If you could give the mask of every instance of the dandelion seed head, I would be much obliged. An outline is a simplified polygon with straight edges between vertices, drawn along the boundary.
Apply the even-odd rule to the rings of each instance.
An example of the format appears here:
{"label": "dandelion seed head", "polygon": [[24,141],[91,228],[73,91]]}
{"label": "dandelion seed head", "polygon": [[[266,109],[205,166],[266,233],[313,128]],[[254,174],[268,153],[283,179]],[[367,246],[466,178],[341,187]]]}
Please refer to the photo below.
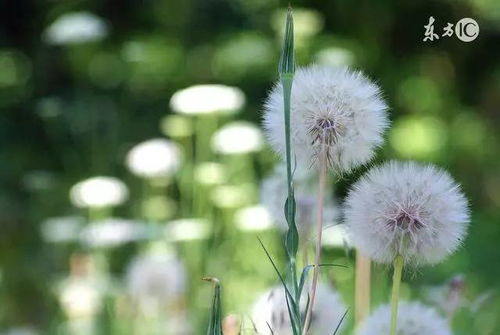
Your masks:
{"label": "dandelion seed head", "polygon": [[[389,123],[386,112],[387,106],[381,96],[380,89],[360,72],[356,72],[344,67],[311,66],[299,69],[295,73],[292,90],[290,123],[291,121],[291,137],[293,150],[298,162],[307,162],[309,166],[314,165],[321,150],[326,150],[327,159],[330,167],[338,173],[348,172],[360,165],[364,164],[371,160],[374,155],[374,150],[383,143],[383,133]],[[285,153],[285,129],[283,112],[284,107],[282,86],[278,83],[271,91],[265,105],[263,124],[269,141],[275,151],[282,155]]]}
{"label": "dandelion seed head", "polygon": [[[417,335],[428,334],[451,335],[452,332],[446,320],[438,314],[436,310],[417,302],[401,302],[399,306],[398,312],[397,335]],[[357,333],[359,335],[386,335],[390,333],[390,325],[391,311],[389,305],[383,305],[376,309],[372,315],[363,322]]]}
{"label": "dandelion seed head", "polygon": [[[281,285],[273,288],[260,296],[252,309],[252,321],[259,335],[293,335],[285,295],[285,291]],[[311,328],[311,334],[318,335],[329,335],[333,334],[335,330],[346,310],[346,308],[339,294],[328,285],[320,283],[317,287],[316,301],[313,310]],[[307,302],[307,288],[305,288],[302,295],[301,302],[301,315],[305,314]]]}
{"label": "dandelion seed head", "polygon": [[469,221],[469,212],[466,199],[449,174],[443,170],[433,166],[410,162],[401,162],[393,161],[372,169],[353,186],[345,202],[345,218],[352,243],[363,253],[378,262],[391,263],[398,253],[402,255],[406,262],[436,264],[458,248],[465,235]]}

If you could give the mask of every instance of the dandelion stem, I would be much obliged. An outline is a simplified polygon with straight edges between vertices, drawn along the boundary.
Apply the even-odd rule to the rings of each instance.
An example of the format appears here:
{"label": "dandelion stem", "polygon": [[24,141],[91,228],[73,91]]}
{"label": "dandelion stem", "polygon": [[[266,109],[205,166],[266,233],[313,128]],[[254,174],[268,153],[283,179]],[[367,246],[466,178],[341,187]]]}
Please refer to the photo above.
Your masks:
{"label": "dandelion stem", "polygon": [[402,256],[398,254],[394,260],[394,268],[393,281],[391,303],[391,335],[396,335],[397,325],[397,317],[398,311],[399,295],[401,279],[404,262]]}
{"label": "dandelion stem", "polygon": [[356,271],[355,294],[355,322],[358,326],[369,313],[370,305],[370,297],[371,267],[371,263],[370,259],[364,256],[358,251],[356,255]]}
{"label": "dandelion stem", "polygon": [[315,261],[314,266],[313,279],[309,294],[310,296],[310,300],[304,323],[302,334],[306,335],[308,331],[311,322],[312,312],[315,300],[317,283],[318,281],[320,269],[321,243],[322,237],[324,202],[324,198],[326,182],[327,164],[327,159],[326,144],[323,142],[319,157],[319,165],[318,200],[317,221],[316,223],[317,235],[315,253]]}

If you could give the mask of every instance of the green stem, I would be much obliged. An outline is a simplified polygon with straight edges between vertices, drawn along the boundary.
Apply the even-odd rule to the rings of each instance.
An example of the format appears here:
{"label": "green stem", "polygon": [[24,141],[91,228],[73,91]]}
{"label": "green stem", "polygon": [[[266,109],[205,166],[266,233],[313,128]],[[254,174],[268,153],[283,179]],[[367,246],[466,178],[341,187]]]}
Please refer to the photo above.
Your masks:
{"label": "green stem", "polygon": [[391,303],[391,335],[396,335],[397,325],[398,306],[399,300],[399,295],[401,279],[404,262],[402,256],[398,254],[394,260],[394,268],[393,281]]}
{"label": "green stem", "polygon": [[292,162],[291,137],[290,136],[291,125],[290,118],[291,93],[293,81],[293,74],[282,74],[281,81],[283,87],[284,105],[285,136],[287,175],[287,198],[288,203],[286,217],[289,227],[286,240],[287,246],[287,250],[290,266],[290,276],[293,282],[293,292],[296,296],[297,302],[300,299],[296,274],[296,256],[298,248],[298,232],[295,223],[295,209],[293,189]]}

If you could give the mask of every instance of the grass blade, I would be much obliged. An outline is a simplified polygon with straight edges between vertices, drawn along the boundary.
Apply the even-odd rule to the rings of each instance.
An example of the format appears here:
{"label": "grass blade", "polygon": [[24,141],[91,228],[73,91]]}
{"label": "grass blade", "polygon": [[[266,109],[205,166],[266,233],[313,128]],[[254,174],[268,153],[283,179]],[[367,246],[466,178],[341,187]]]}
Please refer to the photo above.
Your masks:
{"label": "grass blade", "polygon": [[217,278],[209,277],[205,277],[203,280],[212,282],[214,285],[214,293],[212,302],[212,306],[210,318],[209,325],[207,332],[207,335],[223,335],[222,330],[222,319],[221,296],[221,289],[219,280]]}

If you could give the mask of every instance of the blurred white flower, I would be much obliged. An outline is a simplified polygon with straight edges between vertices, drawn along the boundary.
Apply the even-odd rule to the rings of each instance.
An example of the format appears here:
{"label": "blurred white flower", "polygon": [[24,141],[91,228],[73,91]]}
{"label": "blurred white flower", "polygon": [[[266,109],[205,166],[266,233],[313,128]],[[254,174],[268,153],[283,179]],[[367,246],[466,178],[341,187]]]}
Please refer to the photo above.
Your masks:
{"label": "blurred white flower", "polygon": [[262,206],[250,206],[238,210],[235,214],[235,218],[236,226],[240,229],[244,231],[259,231],[266,230],[272,227],[273,223],[270,214],[267,209]]}
{"label": "blurred white flower", "polygon": [[348,248],[352,247],[352,242],[351,244],[346,225],[342,224],[336,224],[336,225],[324,228],[322,235],[322,245],[327,247],[344,248]]}
{"label": "blurred white flower", "polygon": [[463,274],[458,274],[444,284],[425,287],[422,288],[424,298],[431,304],[447,315],[449,320],[452,320],[454,314],[459,308],[472,305],[464,298],[465,279]]}
{"label": "blurred white flower", "polygon": [[98,286],[91,280],[84,278],[71,278],[66,281],[63,284],[60,291],[60,302],[65,313],[69,319],[80,318],[88,318],[97,314],[102,306],[102,294]]}
{"label": "blurred white flower", "polygon": [[353,186],[345,202],[345,218],[353,244],[363,253],[378,262],[391,263],[397,254],[401,254],[406,262],[411,261],[418,263],[437,263],[457,249],[465,235],[469,221],[469,213],[467,201],[457,185],[446,171],[430,165],[423,165],[413,162],[402,162],[392,161],[372,169]]}
{"label": "blurred white flower", "polygon": [[247,184],[231,185],[221,185],[214,188],[211,194],[211,199],[213,203],[216,207],[223,208],[237,208],[252,202],[254,195],[254,188],[253,184]]}
{"label": "blurred white flower", "polygon": [[[402,302],[399,306],[398,312],[397,335],[452,335],[452,332],[446,320],[437,313],[434,309],[421,304],[417,302]],[[357,333],[359,335],[385,335],[390,334],[390,325],[391,311],[389,305],[383,305],[376,309],[374,313],[363,322]]]}
{"label": "blurred white flower", "polygon": [[198,240],[207,238],[210,234],[211,228],[209,224],[205,219],[197,218],[188,218],[182,219],[174,220],[167,222],[165,226],[164,235],[165,239],[171,242],[177,242],[194,240]]}
{"label": "blurred white flower", "polygon": [[108,34],[109,29],[107,24],[100,18],[94,14],[89,12],[75,12],[65,14],[56,19],[46,30],[44,33],[44,38],[47,43],[52,44],[74,44],[99,41],[106,37]]}
{"label": "blurred white flower", "polygon": [[211,142],[212,148],[215,152],[223,154],[239,154],[260,151],[263,146],[263,136],[260,129],[252,123],[243,121],[237,121],[225,125],[218,130],[213,136]]}
{"label": "blurred white flower", "polygon": [[[259,335],[292,335],[291,325],[284,290],[282,286],[277,286],[259,297],[252,310],[252,320]],[[312,321],[310,330],[312,335],[332,335],[340,322],[346,310],[346,308],[339,294],[327,285],[320,283],[317,288],[317,292],[316,301],[314,305]],[[305,313],[307,301],[307,289],[304,289],[301,300],[301,312]]]}
{"label": "blurred white flower", "polygon": [[170,106],[175,112],[185,114],[191,114],[195,115],[200,114],[225,113],[235,113],[241,109],[245,102],[245,98],[244,94],[239,88],[221,85],[195,85],[176,92],[172,97],[170,101]]}
{"label": "blurred white flower", "polygon": [[70,200],[74,206],[84,208],[88,207],[95,208],[116,206],[121,204],[127,200],[128,196],[128,187],[120,180],[114,177],[96,176],[79,182],[72,187],[70,191]]}
{"label": "blurred white flower", "polygon": [[145,141],[136,145],[128,152],[126,160],[129,170],[137,176],[148,178],[167,177],[171,175],[177,171],[181,162],[181,155],[179,147],[174,143],[168,140],[160,138]]}
{"label": "blurred white flower", "polygon": [[[335,68],[315,66],[297,69],[293,83],[290,120],[291,124],[291,137],[293,152],[298,162],[308,167],[317,162],[317,157],[322,147],[325,147],[328,163],[335,172],[348,172],[354,168],[371,160],[374,155],[374,150],[383,143],[383,132],[388,126],[389,122],[386,114],[387,106],[382,98],[380,89],[360,72],[354,72],[346,68]],[[283,99],[282,86],[278,83],[271,92],[266,102],[263,122],[267,136],[274,150],[283,155],[285,151],[285,128],[283,120]]]}
{"label": "blurred white flower", "polygon": [[128,291],[133,301],[139,304],[141,308],[148,310],[153,310],[162,306],[167,307],[171,304],[176,302],[184,293],[186,282],[186,275],[184,265],[169,252],[159,252],[157,251],[135,257],[128,266],[126,279]]}
{"label": "blurred white flower", "polygon": [[[294,176],[294,192],[296,204],[296,223],[299,231],[305,239],[315,223],[317,207],[317,178],[314,178],[315,174],[308,170],[299,170]],[[283,164],[279,164],[274,169],[273,173],[262,181],[260,192],[260,201],[273,217],[274,222],[278,223],[280,229],[285,230],[288,228],[284,212],[284,206],[287,196],[287,183],[286,168]],[[325,229],[336,224],[338,220],[338,209],[331,197],[326,197],[324,207],[324,223]]]}
{"label": "blurred white flower", "polygon": [[0,333],[3,335],[38,335],[39,333],[35,328],[28,326],[21,326],[19,327],[11,328],[5,332]]}
{"label": "blurred white flower", "polygon": [[194,176],[197,182],[201,184],[210,185],[215,185],[223,183],[227,180],[227,172],[225,166],[222,164],[214,162],[203,162],[195,167]]}
{"label": "blurred white flower", "polygon": [[147,239],[151,236],[151,232],[146,224],[131,220],[116,218],[109,218],[103,220],[94,222],[84,228],[81,233],[81,239],[84,244],[91,247],[112,247],[131,242]]}
{"label": "blurred white flower", "polygon": [[83,227],[85,221],[84,217],[78,216],[66,216],[64,217],[54,217],[48,218],[42,222],[41,227],[41,233],[44,241],[51,243],[56,243],[69,242],[77,240],[79,236],[81,228]]}

